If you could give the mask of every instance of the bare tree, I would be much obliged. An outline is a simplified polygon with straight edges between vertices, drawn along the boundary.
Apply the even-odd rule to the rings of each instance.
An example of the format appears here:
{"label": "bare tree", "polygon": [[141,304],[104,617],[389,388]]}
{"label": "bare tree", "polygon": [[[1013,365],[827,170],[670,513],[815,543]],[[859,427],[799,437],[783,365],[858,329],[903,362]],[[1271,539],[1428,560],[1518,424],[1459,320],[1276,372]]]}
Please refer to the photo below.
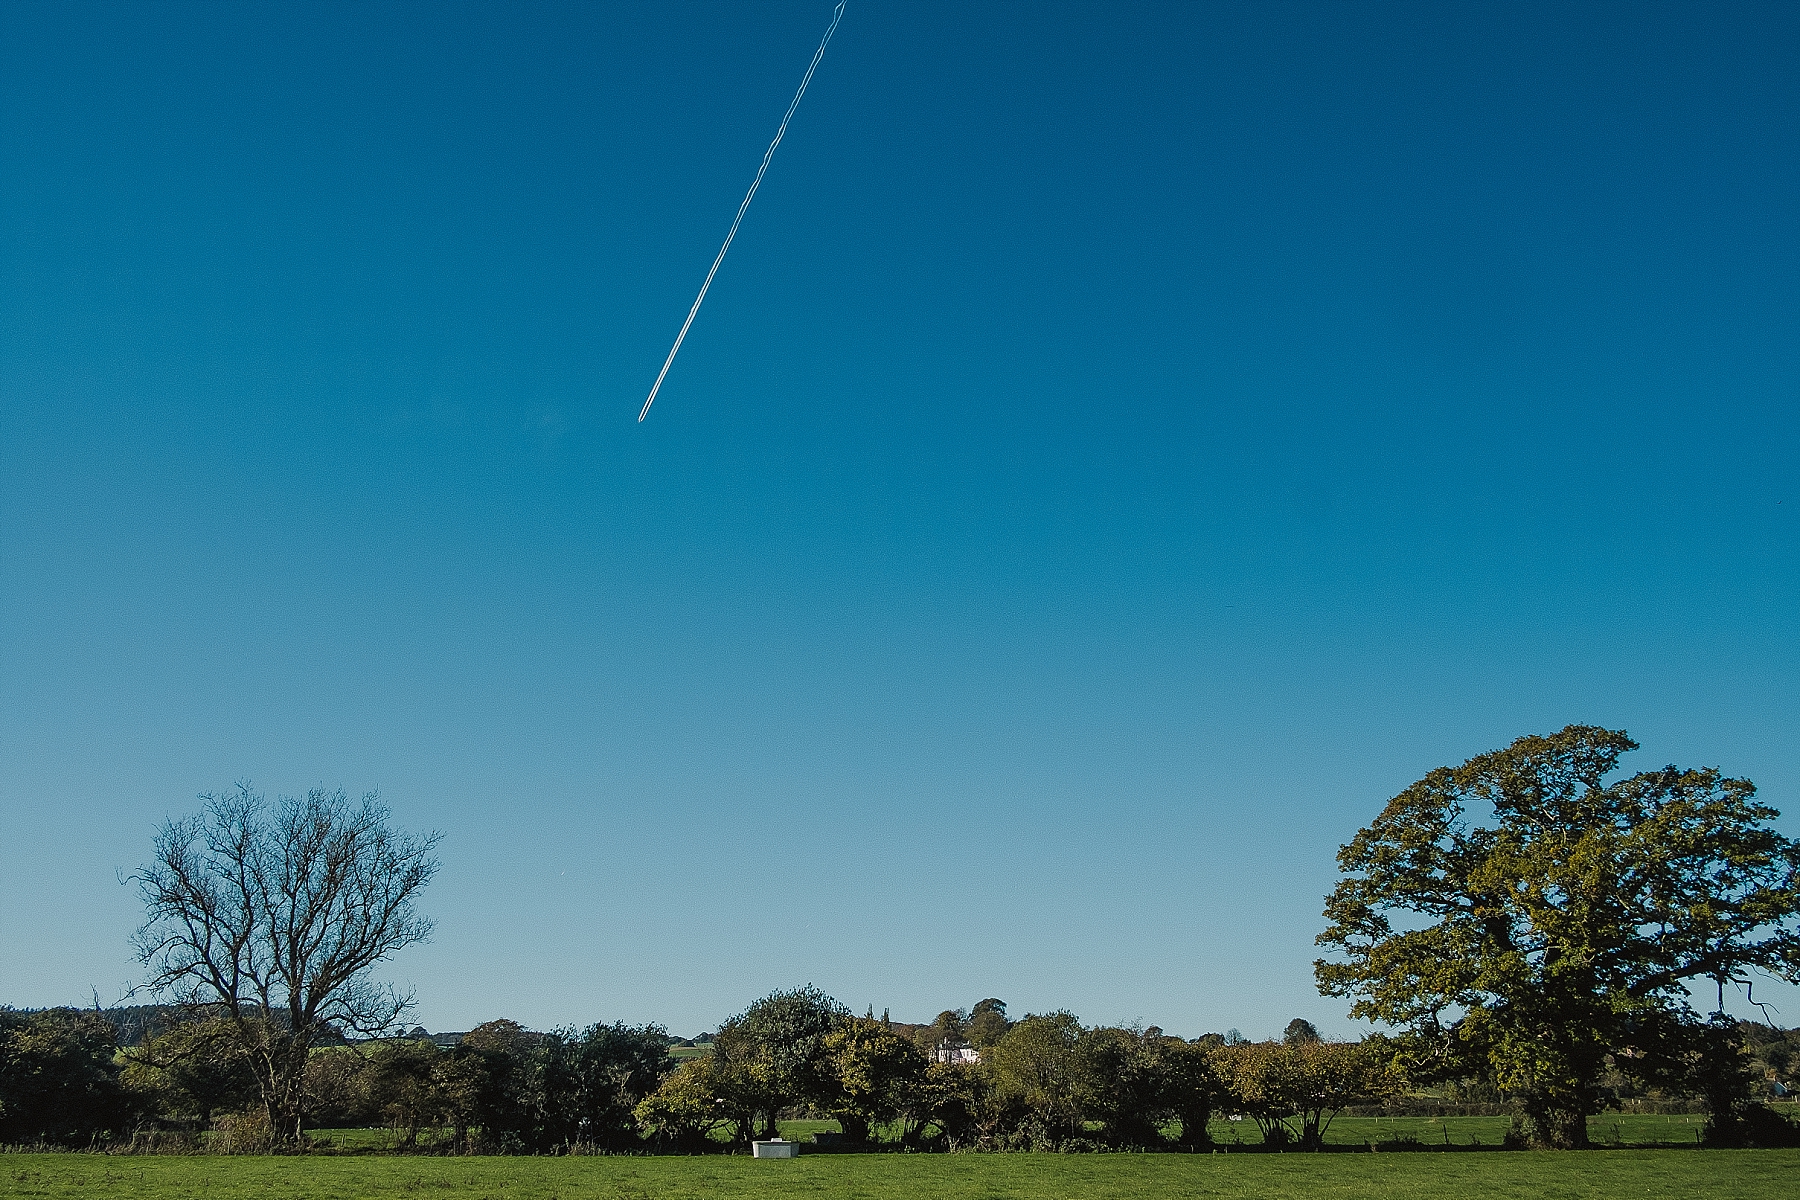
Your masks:
{"label": "bare tree", "polygon": [[140,960],[151,970],[145,988],[169,996],[192,1012],[225,1018],[256,1077],[275,1141],[300,1141],[306,1112],[305,1067],[310,1048],[333,1029],[373,1036],[392,1030],[414,999],[372,979],[372,968],[399,950],[428,937],[433,923],[414,909],[414,898],[439,869],[432,852],[442,835],[417,836],[395,830],[373,792],[353,805],[342,790],[313,789],[304,799],[281,797],[273,806],[243,782],[233,792],[201,795],[201,812],[165,822],[155,838],[155,859],[131,877],[140,887],[148,917],[133,939]]}

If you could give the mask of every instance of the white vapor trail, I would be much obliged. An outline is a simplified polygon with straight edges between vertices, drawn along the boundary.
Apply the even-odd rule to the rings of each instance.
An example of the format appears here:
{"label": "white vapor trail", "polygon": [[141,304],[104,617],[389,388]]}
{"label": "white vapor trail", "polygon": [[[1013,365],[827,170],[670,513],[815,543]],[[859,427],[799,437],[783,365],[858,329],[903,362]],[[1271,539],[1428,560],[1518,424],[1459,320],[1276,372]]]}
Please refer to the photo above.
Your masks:
{"label": "white vapor trail", "polygon": [[844,12],[845,0],[838,0],[830,24],[813,57],[774,138],[766,151],[755,177],[738,210],[723,244],[708,273],[639,415],[639,424],[645,419],[720,266],[734,238],[740,224],[762,180],[770,162]]}

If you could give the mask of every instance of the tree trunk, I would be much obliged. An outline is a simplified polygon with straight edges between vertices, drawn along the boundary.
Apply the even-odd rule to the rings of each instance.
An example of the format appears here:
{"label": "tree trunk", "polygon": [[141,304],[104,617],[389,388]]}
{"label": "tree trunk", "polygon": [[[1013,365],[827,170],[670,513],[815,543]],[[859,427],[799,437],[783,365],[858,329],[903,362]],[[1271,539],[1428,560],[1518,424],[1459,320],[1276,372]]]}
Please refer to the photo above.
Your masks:
{"label": "tree trunk", "polygon": [[268,1102],[271,1138],[274,1144],[298,1146],[303,1144],[305,1070],[309,1048],[305,1039],[289,1037],[285,1046],[279,1046],[267,1058],[269,1077],[266,1087]]}
{"label": "tree trunk", "polygon": [[1534,1104],[1528,1101],[1523,1115],[1522,1130],[1527,1144],[1535,1148],[1560,1149],[1586,1149],[1589,1145],[1585,1113],[1546,1104]]}
{"label": "tree trunk", "polygon": [[1179,1144],[1188,1149],[1202,1149],[1208,1147],[1211,1141],[1208,1127],[1210,1120],[1210,1106],[1201,1105],[1185,1110],[1181,1114],[1181,1130]]}

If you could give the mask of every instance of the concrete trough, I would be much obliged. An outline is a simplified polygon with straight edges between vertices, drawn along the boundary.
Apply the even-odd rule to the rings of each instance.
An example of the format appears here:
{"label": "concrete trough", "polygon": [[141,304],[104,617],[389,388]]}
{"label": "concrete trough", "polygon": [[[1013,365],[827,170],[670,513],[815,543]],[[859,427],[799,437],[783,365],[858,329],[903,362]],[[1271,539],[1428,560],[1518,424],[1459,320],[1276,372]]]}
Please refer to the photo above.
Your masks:
{"label": "concrete trough", "polygon": [[757,1140],[752,1142],[753,1157],[760,1159],[793,1158],[798,1156],[800,1143],[777,1138],[769,1140]]}

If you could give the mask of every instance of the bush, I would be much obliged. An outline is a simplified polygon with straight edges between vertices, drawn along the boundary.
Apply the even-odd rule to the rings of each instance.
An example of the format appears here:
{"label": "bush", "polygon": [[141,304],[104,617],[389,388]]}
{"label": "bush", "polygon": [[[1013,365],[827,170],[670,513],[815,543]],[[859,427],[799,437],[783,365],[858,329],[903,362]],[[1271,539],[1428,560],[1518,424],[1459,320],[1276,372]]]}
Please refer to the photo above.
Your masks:
{"label": "bush", "polygon": [[1748,1103],[1736,1107],[1723,1117],[1715,1115],[1708,1123],[1703,1140],[1706,1146],[1719,1148],[1743,1148],[1774,1149],[1800,1146],[1800,1124],[1783,1116],[1763,1103]]}
{"label": "bush", "polygon": [[0,1143],[76,1146],[126,1134],[135,1116],[130,1098],[120,1084],[114,1028],[96,1013],[69,1009],[52,1009],[28,1014],[0,1008]]}
{"label": "bush", "polygon": [[688,1059],[661,1083],[658,1089],[635,1107],[634,1115],[640,1126],[650,1134],[661,1149],[694,1154],[711,1146],[710,1137],[713,1131],[732,1120],[713,1085],[711,1060],[706,1058]]}
{"label": "bush", "polygon": [[157,1121],[191,1130],[207,1128],[216,1114],[244,1109],[257,1098],[256,1079],[225,1019],[177,1021],[125,1053],[121,1083],[132,1093],[141,1109]]}
{"label": "bush", "polygon": [[213,1153],[240,1154],[266,1153],[272,1149],[276,1140],[266,1109],[259,1107],[220,1116],[214,1123],[214,1133],[209,1148]]}

